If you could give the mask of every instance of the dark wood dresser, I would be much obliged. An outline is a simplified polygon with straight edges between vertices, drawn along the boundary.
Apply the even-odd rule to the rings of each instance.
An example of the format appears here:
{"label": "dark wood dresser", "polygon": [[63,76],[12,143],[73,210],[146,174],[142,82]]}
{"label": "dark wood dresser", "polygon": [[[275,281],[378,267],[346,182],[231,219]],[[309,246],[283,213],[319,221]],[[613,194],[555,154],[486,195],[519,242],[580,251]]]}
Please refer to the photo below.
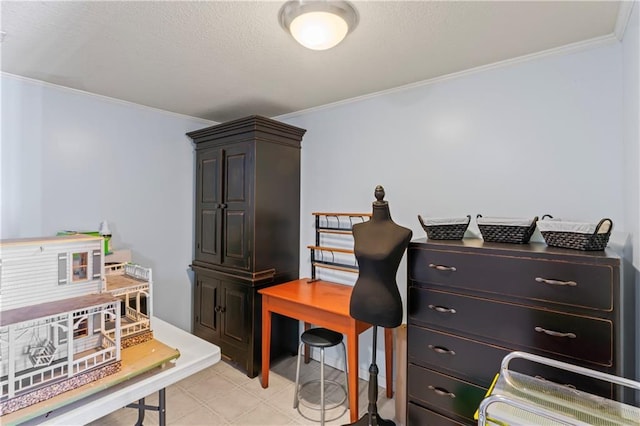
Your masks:
{"label": "dark wood dresser", "polygon": [[[611,251],[589,252],[552,248],[543,243],[515,244],[485,243],[481,240],[439,241],[414,240],[408,247],[408,342],[407,425],[437,425],[474,424],[473,415],[499,369],[502,358],[512,350],[520,350],[633,379],[635,375],[634,287],[632,280],[623,280],[622,259]],[[520,371],[610,398],[628,400],[631,396],[622,394],[607,383],[591,380],[550,369],[513,364]]]}
{"label": "dark wood dresser", "polygon": [[[195,143],[196,157],[195,190],[195,257],[191,265],[195,273],[193,300],[193,333],[221,347],[222,355],[234,361],[247,371],[248,377],[255,377],[259,371],[261,356],[261,296],[258,289],[299,278],[300,146],[305,130],[260,116],[251,116],[188,133]],[[296,354],[299,334],[297,320],[274,315],[272,327],[271,357]]]}

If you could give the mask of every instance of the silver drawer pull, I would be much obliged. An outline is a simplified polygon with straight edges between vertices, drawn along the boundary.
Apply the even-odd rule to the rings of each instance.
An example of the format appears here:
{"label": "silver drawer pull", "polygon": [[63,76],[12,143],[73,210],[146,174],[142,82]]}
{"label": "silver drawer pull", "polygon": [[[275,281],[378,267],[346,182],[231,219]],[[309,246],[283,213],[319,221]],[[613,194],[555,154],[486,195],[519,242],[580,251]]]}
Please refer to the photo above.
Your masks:
{"label": "silver drawer pull", "polygon": [[452,398],[455,398],[455,394],[444,389],[430,385],[428,387],[429,389],[434,391],[437,394],[441,396],[448,396]]}
{"label": "silver drawer pull", "polygon": [[430,344],[428,347],[435,352],[441,354],[447,354],[454,355],[456,354],[455,351],[444,348],[440,346],[435,346]]}
{"label": "silver drawer pull", "polygon": [[452,308],[448,308],[440,306],[438,306],[430,304],[429,306],[428,304],[428,308],[436,311],[442,313],[448,313],[455,314],[456,312],[456,310]]}
{"label": "silver drawer pull", "polygon": [[536,282],[543,283],[551,285],[566,286],[574,287],[578,284],[574,281],[564,281],[549,279],[542,278],[540,277],[536,277],[535,280]]}
{"label": "silver drawer pull", "polygon": [[576,334],[570,332],[566,333],[549,330],[545,329],[541,327],[538,326],[533,329],[537,332],[541,332],[551,336],[557,337],[561,337],[576,338]]}
{"label": "silver drawer pull", "polygon": [[430,263],[432,264],[427,265],[431,268],[441,271],[450,271],[455,272],[457,269],[455,267],[451,267],[442,265],[438,265],[434,264]]}

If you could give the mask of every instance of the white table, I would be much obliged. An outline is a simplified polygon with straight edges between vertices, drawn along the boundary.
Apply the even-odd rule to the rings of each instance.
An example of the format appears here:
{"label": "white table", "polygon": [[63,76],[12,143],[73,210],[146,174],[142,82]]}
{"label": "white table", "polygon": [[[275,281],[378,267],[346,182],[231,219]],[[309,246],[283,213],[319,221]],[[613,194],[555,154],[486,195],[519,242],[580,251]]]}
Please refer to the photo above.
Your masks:
{"label": "white table", "polygon": [[82,425],[100,418],[129,404],[138,401],[155,392],[162,391],[163,398],[165,388],[218,362],[221,358],[221,352],[219,347],[197,337],[153,316],[151,322],[155,339],[170,347],[178,349],[181,356],[175,361],[175,365],[168,368],[154,370],[87,397],[55,410],[44,416],[35,417],[23,425]]}

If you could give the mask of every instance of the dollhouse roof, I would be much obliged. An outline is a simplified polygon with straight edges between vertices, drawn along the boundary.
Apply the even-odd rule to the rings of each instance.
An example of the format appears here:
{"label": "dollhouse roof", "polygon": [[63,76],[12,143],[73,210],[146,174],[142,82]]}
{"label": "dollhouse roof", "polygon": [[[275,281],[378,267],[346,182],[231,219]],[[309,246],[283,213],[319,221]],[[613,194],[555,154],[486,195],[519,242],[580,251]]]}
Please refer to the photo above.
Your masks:
{"label": "dollhouse roof", "polygon": [[98,237],[85,234],[74,234],[70,235],[61,235],[57,236],[37,237],[26,238],[8,239],[4,239],[0,240],[0,245],[31,245],[38,242],[46,243],[55,242],[62,242],[64,243],[76,241],[89,241],[97,239]]}
{"label": "dollhouse roof", "polygon": [[97,293],[78,297],[43,303],[5,311],[0,313],[0,326],[4,326],[51,316],[59,314],[102,305],[118,301],[118,299],[106,293]]}

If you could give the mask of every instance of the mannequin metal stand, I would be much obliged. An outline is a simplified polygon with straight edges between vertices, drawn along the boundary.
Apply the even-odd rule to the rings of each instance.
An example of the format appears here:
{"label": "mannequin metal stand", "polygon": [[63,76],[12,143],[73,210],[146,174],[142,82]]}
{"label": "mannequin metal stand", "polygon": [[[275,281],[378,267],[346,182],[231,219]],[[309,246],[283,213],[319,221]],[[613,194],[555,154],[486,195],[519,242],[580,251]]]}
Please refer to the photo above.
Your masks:
{"label": "mannequin metal stand", "polygon": [[346,426],[396,426],[393,421],[380,418],[377,411],[378,387],[378,382],[377,378],[378,374],[378,368],[376,364],[377,338],[377,331],[378,327],[374,324],[373,329],[372,356],[372,362],[369,368],[368,401],[368,413],[355,422]]}

